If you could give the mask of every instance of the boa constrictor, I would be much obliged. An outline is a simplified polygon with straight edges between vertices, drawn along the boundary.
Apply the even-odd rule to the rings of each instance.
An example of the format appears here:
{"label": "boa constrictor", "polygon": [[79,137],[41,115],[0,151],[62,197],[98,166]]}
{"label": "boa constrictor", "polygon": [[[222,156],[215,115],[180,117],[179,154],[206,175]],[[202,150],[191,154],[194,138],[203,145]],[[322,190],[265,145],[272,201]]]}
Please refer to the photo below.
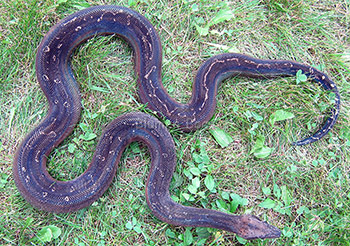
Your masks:
{"label": "boa constrictor", "polygon": [[38,126],[27,135],[16,152],[13,168],[15,182],[22,195],[34,206],[47,211],[60,213],[74,211],[89,205],[101,196],[111,183],[123,150],[131,141],[142,141],[147,145],[151,154],[151,165],[146,187],[146,199],[151,210],[160,219],[173,225],[211,227],[231,231],[246,239],[279,237],[281,231],[251,215],[234,215],[208,209],[189,207],[178,204],[170,198],[169,186],[176,163],[175,147],[171,136],[165,126],[155,118],[143,113],[129,113],[121,116],[110,123],[103,132],[90,165],[82,175],[73,180],[65,182],[53,179],[46,170],[46,160],[51,150],[68,136],[78,121],[81,109],[81,101],[78,84],[74,78],[70,65],[70,58],[73,51],[80,43],[96,35],[117,34],[126,40],[133,48],[135,56],[135,68],[140,100],[152,109],[186,131],[194,130],[206,123],[214,114],[218,84],[224,79],[232,75],[259,77],[294,76],[299,69],[310,78],[322,85],[324,89],[335,93],[335,106],[322,128],[310,137],[295,143],[301,145],[313,142],[324,136],[334,124],[338,116],[340,100],[336,86],[325,74],[309,66],[290,61],[257,59],[241,54],[221,54],[208,59],[199,69],[193,85],[193,94],[188,104],[181,104],[172,99],[163,87],[161,79],[161,69],[162,57],[160,40],[153,26],[145,17],[127,8],[116,6],[97,6],[80,11],[69,16],[53,27],[46,35],[38,48],[36,63],[36,73],[41,87],[49,103],[49,112]]}

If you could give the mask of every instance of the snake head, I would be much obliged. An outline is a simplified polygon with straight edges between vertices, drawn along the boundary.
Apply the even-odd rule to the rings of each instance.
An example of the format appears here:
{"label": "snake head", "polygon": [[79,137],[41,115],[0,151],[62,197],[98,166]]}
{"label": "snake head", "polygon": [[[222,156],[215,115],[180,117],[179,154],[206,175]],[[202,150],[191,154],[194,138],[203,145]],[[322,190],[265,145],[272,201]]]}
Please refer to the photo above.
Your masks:
{"label": "snake head", "polygon": [[239,220],[235,231],[237,235],[245,239],[259,239],[272,238],[276,238],[280,237],[281,233],[281,231],[277,228],[271,225],[264,221],[261,221],[258,217],[251,215],[241,215]]}

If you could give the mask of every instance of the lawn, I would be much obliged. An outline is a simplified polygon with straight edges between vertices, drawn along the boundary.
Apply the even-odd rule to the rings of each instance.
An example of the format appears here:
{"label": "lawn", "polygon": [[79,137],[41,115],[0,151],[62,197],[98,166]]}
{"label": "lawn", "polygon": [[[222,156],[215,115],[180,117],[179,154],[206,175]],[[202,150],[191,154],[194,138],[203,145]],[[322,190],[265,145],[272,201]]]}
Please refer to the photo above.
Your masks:
{"label": "lawn", "polygon": [[[162,1],[140,0],[117,1],[51,0],[46,1],[0,0],[0,239],[0,245],[265,245],[350,245],[350,106],[350,4],[348,0],[333,1],[293,0],[208,1],[186,0]],[[215,114],[208,124],[193,133],[184,133],[163,119],[175,141],[178,161],[170,189],[173,199],[185,205],[209,208],[236,214],[253,214],[282,230],[282,237],[275,239],[246,241],[229,232],[208,228],[188,228],[170,225],[159,220],[152,214],[146,203],[144,189],[150,162],[149,152],[144,144],[132,143],[124,153],[113,183],[104,195],[90,206],[76,212],[65,214],[47,213],[34,208],[19,194],[12,176],[12,163],[16,149],[26,134],[46,116],[48,107],[46,99],[38,84],[35,73],[35,58],[37,46],[51,27],[66,16],[87,6],[113,4],[129,7],[144,15],[154,25],[162,41],[163,61],[162,73],[164,86],[175,100],[185,103],[191,98],[192,82],[198,68],[207,59],[215,55],[228,52],[243,53],[257,58],[292,60],[314,66],[328,75],[337,85],[341,98],[341,109],[337,123],[326,137],[310,145],[294,147],[291,143],[309,136],[324,122],[332,106],[332,95],[311,81],[300,81],[296,77],[269,79],[234,77],[226,79],[219,88]],[[115,36],[104,36],[91,39],[76,50],[72,58],[72,68],[80,87],[83,109],[79,123],[70,136],[48,156],[48,171],[56,179],[69,180],[83,173],[89,165],[101,132],[108,123],[125,112],[140,111],[155,115],[138,101],[133,62],[133,52],[126,42]],[[277,112],[286,112],[290,117],[272,124],[270,119]],[[222,146],[215,137],[217,132],[231,140],[228,146]]]}

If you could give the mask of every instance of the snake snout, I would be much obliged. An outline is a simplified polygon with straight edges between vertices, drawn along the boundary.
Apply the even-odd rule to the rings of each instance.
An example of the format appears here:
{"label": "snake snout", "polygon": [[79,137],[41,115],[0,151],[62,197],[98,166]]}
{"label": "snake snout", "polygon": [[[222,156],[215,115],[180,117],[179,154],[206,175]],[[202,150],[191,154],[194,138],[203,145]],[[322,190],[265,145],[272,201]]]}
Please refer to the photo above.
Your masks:
{"label": "snake snout", "polygon": [[245,239],[256,239],[261,238],[259,239],[272,238],[276,238],[280,237],[281,233],[281,231],[277,228],[271,225],[266,222],[261,220],[255,216],[251,215],[242,215],[239,224],[237,232],[237,235]]}

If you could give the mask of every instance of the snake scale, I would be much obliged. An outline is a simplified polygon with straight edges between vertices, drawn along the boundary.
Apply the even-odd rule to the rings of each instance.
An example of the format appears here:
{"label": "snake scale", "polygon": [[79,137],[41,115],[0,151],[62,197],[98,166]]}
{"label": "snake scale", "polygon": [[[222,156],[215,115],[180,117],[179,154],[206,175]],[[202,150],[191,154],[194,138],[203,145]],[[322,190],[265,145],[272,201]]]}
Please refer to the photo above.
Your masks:
{"label": "snake scale", "polygon": [[339,93],[334,83],[323,73],[312,67],[291,61],[256,59],[245,55],[228,53],[215,56],[207,60],[199,69],[194,81],[192,96],[188,104],[179,104],[168,95],[161,82],[162,49],[158,35],[151,23],[143,16],[125,7],[113,6],[96,6],[79,11],[67,17],[53,27],[45,36],[38,48],[36,60],[36,74],[41,87],[49,103],[49,109],[45,118],[27,135],[18,148],[14,160],[13,170],[15,182],[21,194],[34,206],[45,211],[60,213],[75,211],[89,205],[101,196],[112,181],[123,151],[132,141],[142,141],[148,146],[151,156],[151,166],[146,185],[146,200],[154,215],[163,221],[174,225],[211,227],[229,231],[247,239],[280,237],[280,230],[251,215],[234,215],[208,209],[183,206],[170,199],[169,186],[176,163],[176,157],[173,139],[164,125],[155,118],[144,113],[136,112],[124,114],[111,122],[105,129],[100,139],[88,169],[80,176],[72,180],[63,182],[53,179],[46,170],[46,160],[52,149],[58,145],[69,135],[79,119],[81,110],[81,100],[78,86],[70,66],[70,56],[77,46],[88,39],[97,35],[116,34],[125,39],[133,48],[139,97],[150,109],[165,117],[185,131],[195,130],[210,120],[215,109],[218,84],[225,78],[236,75],[243,76],[266,78],[281,76],[294,76],[299,69],[311,79],[322,85],[324,89],[335,93],[335,106],[321,129],[312,136],[293,144],[300,145],[311,143],[323,137],[333,126],[338,116],[340,101]]}

